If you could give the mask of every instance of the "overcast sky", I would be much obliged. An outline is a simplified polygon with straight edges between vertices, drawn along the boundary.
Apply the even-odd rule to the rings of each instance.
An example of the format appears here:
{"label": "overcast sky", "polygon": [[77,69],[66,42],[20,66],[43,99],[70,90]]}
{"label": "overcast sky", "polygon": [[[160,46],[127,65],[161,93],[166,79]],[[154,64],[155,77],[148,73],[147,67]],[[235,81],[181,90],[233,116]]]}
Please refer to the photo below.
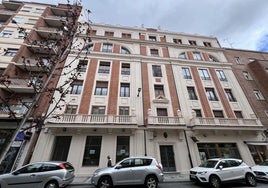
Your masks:
{"label": "overcast sky", "polygon": [[[101,23],[134,27],[141,27],[142,23],[144,27],[157,28],[159,27],[163,30],[193,34],[197,34],[209,36],[211,35],[217,37],[220,43],[224,47],[231,47],[241,49],[264,51],[268,52],[268,0],[82,0],[82,4],[84,8],[91,11],[90,20],[95,23]],[[58,2],[67,4],[67,0],[47,0],[44,2],[56,4]],[[43,2],[45,1],[32,0],[30,1]],[[75,0],[70,0],[71,4]]]}

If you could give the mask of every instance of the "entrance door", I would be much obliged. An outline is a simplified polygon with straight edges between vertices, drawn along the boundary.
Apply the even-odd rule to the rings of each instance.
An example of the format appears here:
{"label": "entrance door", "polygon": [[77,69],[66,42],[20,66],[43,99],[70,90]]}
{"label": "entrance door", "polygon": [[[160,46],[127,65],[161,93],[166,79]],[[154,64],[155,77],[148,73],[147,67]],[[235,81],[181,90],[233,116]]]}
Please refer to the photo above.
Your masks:
{"label": "entrance door", "polygon": [[173,146],[171,145],[163,145],[161,146],[160,147],[160,152],[161,162],[163,166],[163,171],[166,172],[176,171],[174,156]]}

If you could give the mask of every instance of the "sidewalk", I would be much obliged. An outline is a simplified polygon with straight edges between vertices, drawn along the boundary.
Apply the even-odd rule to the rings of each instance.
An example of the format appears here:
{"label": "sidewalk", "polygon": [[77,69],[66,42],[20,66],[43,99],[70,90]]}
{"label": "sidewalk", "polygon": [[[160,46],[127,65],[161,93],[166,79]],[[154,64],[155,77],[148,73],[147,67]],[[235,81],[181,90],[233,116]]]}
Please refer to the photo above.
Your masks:
{"label": "sidewalk", "polygon": [[[190,181],[189,178],[189,174],[182,174],[175,172],[173,173],[164,173],[164,182],[177,182],[186,181]],[[87,177],[75,177],[74,181],[70,184],[73,185],[87,185],[91,184],[90,179],[91,177],[89,176],[85,176]]]}

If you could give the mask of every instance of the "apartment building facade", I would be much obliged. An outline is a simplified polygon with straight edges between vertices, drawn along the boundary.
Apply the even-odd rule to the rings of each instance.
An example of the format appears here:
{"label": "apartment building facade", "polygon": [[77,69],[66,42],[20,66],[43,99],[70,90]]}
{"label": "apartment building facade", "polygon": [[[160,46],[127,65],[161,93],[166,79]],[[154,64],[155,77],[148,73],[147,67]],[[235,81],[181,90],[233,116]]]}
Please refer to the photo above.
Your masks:
{"label": "apartment building facade", "polygon": [[[251,166],[255,163],[246,141],[260,141],[267,138],[263,135],[264,127],[257,117],[249,102],[232,69],[232,63],[227,60],[221,47],[215,37],[194,35],[165,31],[149,28],[141,28],[116,26],[101,24],[91,24],[91,30],[84,30],[84,35],[80,35],[76,43],[84,42],[83,36],[90,31],[91,42],[86,44],[82,51],[71,51],[65,63],[76,61],[70,68],[78,67],[81,73],[77,80],[68,86],[70,88],[65,100],[52,116],[48,118],[42,130],[31,161],[50,160],[68,160],[75,166],[77,175],[91,175],[96,168],[105,167],[107,161],[106,156],[110,155],[114,163],[128,156],[139,155],[153,156],[162,163],[165,171],[187,173],[192,166],[198,165],[206,159],[216,157],[230,157],[241,158]],[[61,76],[58,85],[63,84],[66,80]],[[79,53],[80,58],[75,60],[74,56]]]}
{"label": "apartment building facade", "polygon": [[[225,49],[225,55],[228,61],[232,64],[232,68],[235,75],[257,117],[261,122],[265,128],[264,134],[267,136],[268,120],[268,102],[267,104],[268,92],[267,86],[268,78],[268,53],[254,51],[235,49]],[[254,158],[256,162],[265,160],[268,154],[267,151],[268,139],[264,139],[259,142],[246,142],[249,146],[251,153]]]}
{"label": "apartment building facade", "polygon": [[[60,5],[50,5],[46,4],[3,0],[0,6],[0,20],[1,24],[0,37],[0,67],[1,71],[0,86],[0,148],[1,163],[0,168],[0,173],[6,173],[24,164],[29,163],[33,149],[42,126],[42,119],[47,112],[52,97],[57,84],[58,75],[61,73],[63,65],[60,63],[64,58],[63,52],[68,45],[68,41],[72,36],[72,29],[76,30],[78,17],[80,17],[81,7],[74,5],[58,4]],[[68,28],[68,32],[64,31],[64,28]]]}

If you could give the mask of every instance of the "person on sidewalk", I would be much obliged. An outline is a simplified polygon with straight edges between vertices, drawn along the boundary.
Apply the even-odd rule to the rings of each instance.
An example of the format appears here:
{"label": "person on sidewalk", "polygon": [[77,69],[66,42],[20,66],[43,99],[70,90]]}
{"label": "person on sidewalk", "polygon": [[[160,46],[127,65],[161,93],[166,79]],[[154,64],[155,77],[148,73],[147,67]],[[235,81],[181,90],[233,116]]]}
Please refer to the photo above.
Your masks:
{"label": "person on sidewalk", "polygon": [[107,159],[108,159],[107,166],[107,167],[111,167],[112,166],[112,162],[110,156],[108,154]]}

